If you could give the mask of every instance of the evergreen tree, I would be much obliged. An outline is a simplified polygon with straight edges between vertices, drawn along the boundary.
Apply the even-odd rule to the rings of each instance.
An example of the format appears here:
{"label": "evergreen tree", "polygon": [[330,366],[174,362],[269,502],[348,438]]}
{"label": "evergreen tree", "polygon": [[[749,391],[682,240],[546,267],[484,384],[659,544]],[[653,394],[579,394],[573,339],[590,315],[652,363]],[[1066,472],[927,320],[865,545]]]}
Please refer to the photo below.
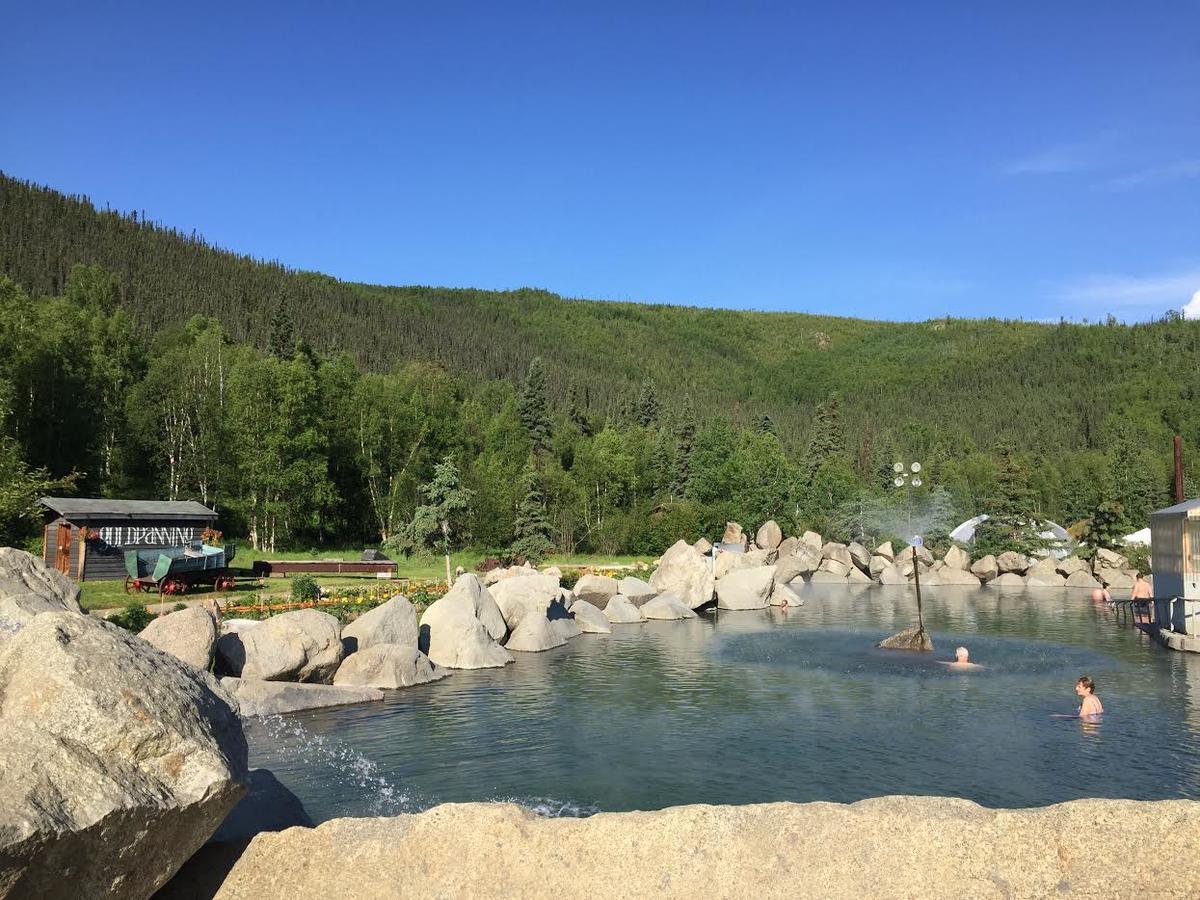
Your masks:
{"label": "evergreen tree", "polygon": [[530,438],[532,448],[536,454],[544,452],[550,448],[551,438],[551,427],[544,366],[541,357],[535,357],[530,361],[518,407],[520,418]]}
{"label": "evergreen tree", "polygon": [[295,349],[294,325],[286,304],[281,300],[271,321],[268,351],[271,355],[281,359],[292,359]]}
{"label": "evergreen tree", "polygon": [[581,389],[578,384],[573,382],[569,388],[568,399],[568,420],[579,429],[580,433],[586,437],[592,436],[593,430],[588,414],[588,392],[586,387]]}
{"label": "evergreen tree", "polygon": [[696,421],[694,411],[690,397],[685,397],[676,432],[676,444],[674,458],[674,472],[670,487],[670,496],[680,500],[687,495],[691,479],[691,459],[695,444],[696,434]]}
{"label": "evergreen tree", "polygon": [[553,548],[550,523],[547,518],[540,477],[530,460],[522,476],[522,497],[517,508],[513,539],[508,552],[513,558],[535,563],[544,558]]}
{"label": "evergreen tree", "polygon": [[815,470],[828,460],[845,457],[846,451],[846,440],[840,413],[840,400],[834,396],[828,402],[818,406],[812,425],[812,433],[807,453],[807,460],[810,470]]}
{"label": "evergreen tree", "polygon": [[1046,544],[1039,536],[1040,527],[1035,506],[1035,495],[1029,487],[1028,474],[1012,447],[1007,445],[1000,448],[994,490],[985,501],[988,520],[977,527],[974,540],[977,554],[994,553],[1010,550],[1027,553],[1042,547]]}
{"label": "evergreen tree", "polygon": [[433,543],[437,544],[445,557],[447,584],[452,582],[450,557],[454,538],[459,535],[461,525],[465,522],[469,511],[473,493],[462,485],[459,470],[452,456],[448,455],[435,466],[432,479],[423,488],[422,492],[425,502],[417,508],[406,530],[406,545],[409,550],[419,550]]}
{"label": "evergreen tree", "polygon": [[660,412],[660,407],[653,383],[650,379],[645,379],[642,384],[637,405],[637,423],[644,427],[649,427],[657,422]]}
{"label": "evergreen tree", "polygon": [[1115,500],[1107,499],[1098,505],[1080,536],[1082,542],[1088,545],[1093,550],[1101,548],[1115,550],[1123,547],[1126,517],[1121,504]]}

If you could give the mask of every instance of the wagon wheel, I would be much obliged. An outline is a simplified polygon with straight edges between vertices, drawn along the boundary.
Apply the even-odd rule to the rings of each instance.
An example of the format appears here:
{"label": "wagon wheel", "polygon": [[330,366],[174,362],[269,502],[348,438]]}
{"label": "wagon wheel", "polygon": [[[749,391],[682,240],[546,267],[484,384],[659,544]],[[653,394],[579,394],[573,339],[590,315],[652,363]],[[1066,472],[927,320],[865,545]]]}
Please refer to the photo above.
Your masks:
{"label": "wagon wheel", "polygon": [[131,594],[136,591],[140,591],[140,584],[136,581],[127,576],[124,585],[124,592],[127,594]]}

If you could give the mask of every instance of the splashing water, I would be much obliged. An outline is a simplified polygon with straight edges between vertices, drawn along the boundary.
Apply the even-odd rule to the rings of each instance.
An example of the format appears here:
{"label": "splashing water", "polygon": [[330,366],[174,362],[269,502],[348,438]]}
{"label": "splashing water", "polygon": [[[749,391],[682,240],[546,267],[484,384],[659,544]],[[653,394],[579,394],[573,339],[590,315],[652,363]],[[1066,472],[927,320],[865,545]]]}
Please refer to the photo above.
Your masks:
{"label": "splashing water", "polygon": [[[289,768],[285,760],[290,757],[308,780],[318,771],[322,780],[336,789],[353,815],[386,816],[421,812],[441,803],[440,799],[402,788],[382,774],[378,765],[362,753],[335,738],[312,733],[300,720],[274,715],[255,720],[253,727],[275,744],[279,761],[272,761],[269,768],[286,783]],[[584,818],[601,811],[597,805],[546,797],[497,796],[487,802],[511,803],[524,807],[539,816],[549,818]]]}
{"label": "splashing water", "polygon": [[[306,773],[320,772],[323,779],[333,783],[347,794],[347,800],[353,803],[359,815],[372,815],[391,815],[418,811],[432,805],[389,781],[373,761],[339,740],[311,732],[298,720],[275,715],[256,720],[256,725],[273,741],[286,750],[285,755],[293,756]],[[277,764],[272,770],[283,780],[286,774]]]}

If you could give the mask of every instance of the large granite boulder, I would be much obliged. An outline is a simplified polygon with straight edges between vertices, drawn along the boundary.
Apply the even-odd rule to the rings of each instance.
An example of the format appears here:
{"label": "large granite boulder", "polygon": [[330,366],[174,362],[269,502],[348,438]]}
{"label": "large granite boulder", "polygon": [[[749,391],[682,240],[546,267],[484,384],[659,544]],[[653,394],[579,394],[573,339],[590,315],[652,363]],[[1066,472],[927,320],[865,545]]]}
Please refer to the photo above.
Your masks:
{"label": "large granite boulder", "polygon": [[589,602],[574,599],[568,603],[568,609],[574,618],[575,622],[581,633],[600,634],[611,634],[611,623],[605,613]]}
{"label": "large granite boulder", "polygon": [[383,700],[384,694],[376,688],[252,680],[227,676],[220,679],[220,686],[237,701],[242,717],[264,717],[310,709],[377,701]]}
{"label": "large granite boulder", "polygon": [[357,651],[346,658],[334,677],[334,686],[371,687],[381,689],[397,689],[434,681],[448,676],[450,672],[432,663],[425,654],[420,652],[415,641],[411,644],[375,644]]}
{"label": "large granite boulder", "polygon": [[713,570],[714,579],[718,581],[730,572],[740,568],[746,568],[752,565],[748,558],[748,553],[743,552],[719,550],[715,556]]}
{"label": "large granite boulder", "polygon": [[1066,579],[1055,572],[1048,573],[1030,574],[1025,577],[1025,583],[1028,588],[1061,588],[1066,586]]}
{"label": "large granite boulder", "polygon": [[60,572],[45,565],[41,559],[29,553],[9,547],[2,547],[0,551],[0,642],[12,635],[35,616],[43,612],[65,612],[83,613],[78,600],[80,587]]}
{"label": "large granite boulder", "polygon": [[843,564],[847,569],[854,564],[848,546],[839,542],[827,542],[822,548],[822,560],[833,560]]}
{"label": "large granite boulder", "polygon": [[818,568],[818,572],[826,572],[843,578],[848,575],[851,570],[855,568],[852,564],[848,564],[840,560],[827,558],[822,560]]}
{"label": "large granite boulder", "polygon": [[212,614],[202,607],[191,607],[158,617],[139,633],[140,637],[158,648],[199,669],[207,671],[211,666],[218,633],[218,626]]}
{"label": "large granite boulder", "polygon": [[1012,572],[1002,574],[996,578],[988,582],[989,586],[1001,588],[1014,589],[1023,588],[1025,585],[1024,577]]}
{"label": "large granite boulder", "polygon": [[1098,548],[1095,554],[1095,565],[1118,570],[1128,569],[1129,565],[1128,559],[1123,555],[1115,551],[1104,548]]}
{"label": "large granite boulder", "polygon": [[1030,564],[1024,573],[1027,578],[1031,576],[1052,578],[1058,574],[1057,571],[1058,561],[1052,556],[1044,557],[1030,560]]}
{"label": "large granite boulder", "polygon": [[[539,615],[544,618],[551,604],[560,597],[560,587],[557,579],[539,574],[503,580],[489,589],[490,594],[502,614],[508,630],[515,630],[524,617],[529,614]],[[585,599],[575,590],[575,598]]]}
{"label": "large granite boulder", "polygon": [[801,537],[801,542],[818,553],[820,553],[825,543],[821,535],[813,531],[809,530],[804,533]]}
{"label": "large granite boulder", "polygon": [[830,571],[822,570],[818,570],[812,574],[809,580],[809,584],[840,584],[844,585],[848,583],[848,579],[846,575],[840,575]]}
{"label": "large granite boulder", "polygon": [[971,564],[971,559],[969,554],[963,549],[955,545],[950,547],[945,554],[944,559],[946,567],[964,571],[968,571]]}
{"label": "large granite boulder", "polygon": [[740,569],[728,574],[716,584],[716,590],[719,608],[732,610],[763,609],[767,607],[775,579],[775,568],[770,566],[762,566],[752,568]]}
{"label": "large granite boulder", "polygon": [[781,557],[776,565],[776,581],[780,583],[788,583],[800,578],[811,575],[821,564],[820,552],[806,545],[802,544],[795,552],[785,557]]}
{"label": "large granite boulder", "polygon": [[458,578],[449,592],[426,609],[420,620],[419,648],[437,665],[454,669],[471,669],[503,666],[514,660],[511,654],[497,642],[507,631],[505,620],[492,596],[475,575],[465,574]]}
{"label": "large granite boulder", "polygon": [[813,550],[807,545],[800,545],[797,551],[785,557],[780,557],[779,562],[775,564],[775,581],[785,584],[810,575],[817,570],[817,566],[821,564],[821,552]]}
{"label": "large granite boulder", "polygon": [[1116,571],[1103,566],[1097,570],[1097,575],[1108,589],[1121,591],[1129,590],[1133,587],[1135,580],[1135,573],[1131,571]]}
{"label": "large granite boulder", "polygon": [[300,609],[274,616],[245,631],[227,633],[218,640],[216,649],[227,673],[238,677],[271,681],[293,681],[319,683],[330,683],[344,656],[338,619],[328,614],[314,609]]}
{"label": "large granite boulder", "polygon": [[1088,562],[1076,556],[1068,556],[1058,562],[1056,569],[1057,572],[1067,578],[1079,571],[1085,572],[1090,576],[1092,571],[1091,566]]}
{"label": "large granite boulder", "polygon": [[396,595],[383,604],[368,611],[344,627],[341,634],[345,652],[349,654],[382,644],[391,644],[417,648],[419,634],[415,608],[403,595]]}
{"label": "large granite boulder", "polygon": [[877,580],[885,569],[893,568],[893,561],[881,555],[876,555],[871,558],[868,568],[868,572],[872,578]]}
{"label": "large granite boulder", "polygon": [[989,582],[996,578],[1000,574],[996,556],[988,554],[971,564],[970,572],[978,577],[982,582]]}
{"label": "large granite boulder", "polygon": [[247,747],[235,705],[213,678],[114,625],[73,612],[46,612],[27,622],[0,650],[0,873],[0,897],[150,897],[204,844],[243,794],[247,770]]}
{"label": "large granite boulder", "polygon": [[902,571],[894,565],[890,565],[882,570],[879,574],[878,581],[884,585],[906,585],[910,583],[910,579],[904,575]]}
{"label": "large granite boulder", "polygon": [[695,609],[712,601],[714,589],[714,578],[709,560],[681,539],[664,554],[658,567],[649,580],[650,586],[660,593],[672,593],[691,608]]}
{"label": "large granite boulder", "polygon": [[641,614],[648,620],[672,620],[697,618],[697,614],[689,607],[672,594],[662,594],[649,601],[640,607]]}
{"label": "large granite boulder", "polygon": [[856,566],[851,567],[847,575],[847,581],[851,584],[869,585],[874,583],[872,577],[868,574],[864,572]]}
{"label": "large granite boulder", "polygon": [[801,546],[801,540],[797,537],[786,537],[776,549],[776,559],[780,560],[792,554]]}
{"label": "large granite boulder", "polygon": [[918,627],[912,627],[903,630],[879,642],[876,646],[882,649],[904,650],[922,652],[931,652],[935,649],[929,634]]}
{"label": "large granite boulder", "polygon": [[775,607],[785,607],[790,608],[804,606],[804,600],[798,595],[794,589],[785,584],[777,582],[772,591],[769,601],[769,605]]}
{"label": "large granite boulder", "polygon": [[1020,575],[1024,574],[1029,565],[1028,559],[1023,555],[1014,551],[1005,551],[996,557],[996,562],[1001,575],[1010,573]]}
{"label": "large granite boulder", "polygon": [[935,561],[929,549],[923,545],[919,547],[910,545],[905,547],[896,553],[894,561],[898,564],[902,562],[912,564],[914,560],[926,567],[932,567]]}
{"label": "large granite boulder", "polygon": [[736,522],[727,522],[721,543],[732,544],[740,544],[743,546],[747,546],[747,539],[744,531],[741,525]]}
{"label": "large granite boulder", "polygon": [[709,540],[705,538],[700,538],[693,546],[697,552],[703,555],[707,555],[711,553],[713,546]]}
{"label": "large granite boulder", "polygon": [[621,595],[616,595],[609,603],[603,611],[605,615],[612,624],[631,624],[645,622],[645,617],[641,610]]}
{"label": "large granite boulder", "polygon": [[881,556],[890,561],[895,561],[895,554],[892,542],[890,541],[886,541],[874,550],[874,556]]}
{"label": "large granite boulder", "polygon": [[[517,624],[505,643],[505,648],[510,651],[523,652],[539,652],[565,645],[567,638],[545,615],[526,615]],[[576,625],[575,634],[580,633]]]}
{"label": "large granite boulder", "polygon": [[1101,583],[1088,571],[1081,569],[1074,572],[1066,578],[1065,587],[1094,590],[1102,587]]}
{"label": "large granite boulder", "polygon": [[[946,586],[979,587],[980,579],[970,572],[964,569],[947,565],[935,574],[940,584]],[[923,577],[922,584],[926,583]]]}
{"label": "large granite boulder", "polygon": [[762,524],[756,533],[755,540],[756,547],[773,552],[778,549],[783,540],[783,534],[778,524],[772,519]]}
{"label": "large granite boulder", "polygon": [[633,576],[627,576],[617,581],[618,593],[624,596],[637,606],[641,606],[657,595],[658,591],[645,581]]}
{"label": "large granite boulder", "polygon": [[847,548],[850,556],[855,566],[865,572],[869,569],[871,554],[869,550],[859,542],[851,542]]}
{"label": "large granite boulder", "polygon": [[576,598],[591,603],[599,609],[603,610],[611,598],[620,592],[618,581],[611,577],[592,574],[586,574],[579,578],[573,589]]}
{"label": "large granite boulder", "polygon": [[[258,836],[236,862],[222,886],[219,900],[289,900],[330,895],[377,898],[406,892],[405,885],[451,885],[437,894],[468,897],[698,898],[702,897],[791,898],[819,897],[825,900],[920,898],[1155,898],[1200,896],[1200,867],[1192,864],[1200,831],[1200,804],[1190,800],[1146,801],[1090,799],[1031,809],[998,809],[951,797],[882,796],[847,804],[825,802],[679,806],[653,811],[602,813],[584,818],[546,818],[513,804],[444,804],[421,813],[385,818],[337,818],[312,829],[298,828]],[[1154,847],[1155,853],[1130,853],[1129,847]],[[1086,847],[1078,847],[1077,835],[1087,835]]]}

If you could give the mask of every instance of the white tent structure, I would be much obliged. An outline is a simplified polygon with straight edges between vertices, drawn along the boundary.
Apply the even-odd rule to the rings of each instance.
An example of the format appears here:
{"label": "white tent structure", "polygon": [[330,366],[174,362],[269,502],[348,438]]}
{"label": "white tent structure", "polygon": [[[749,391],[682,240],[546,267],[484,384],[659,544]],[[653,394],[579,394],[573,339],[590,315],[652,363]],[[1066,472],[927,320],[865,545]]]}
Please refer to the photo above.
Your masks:
{"label": "white tent structure", "polygon": [[[976,528],[991,517],[983,514],[964,521],[949,533],[950,539],[960,543],[971,543],[974,539]],[[1046,540],[1068,542],[1072,539],[1064,527],[1048,520],[1037,523],[1043,529],[1038,536]]]}
{"label": "white tent structure", "polygon": [[1151,546],[1151,528],[1147,527],[1124,536],[1122,540],[1124,544],[1131,545],[1142,545]]}

